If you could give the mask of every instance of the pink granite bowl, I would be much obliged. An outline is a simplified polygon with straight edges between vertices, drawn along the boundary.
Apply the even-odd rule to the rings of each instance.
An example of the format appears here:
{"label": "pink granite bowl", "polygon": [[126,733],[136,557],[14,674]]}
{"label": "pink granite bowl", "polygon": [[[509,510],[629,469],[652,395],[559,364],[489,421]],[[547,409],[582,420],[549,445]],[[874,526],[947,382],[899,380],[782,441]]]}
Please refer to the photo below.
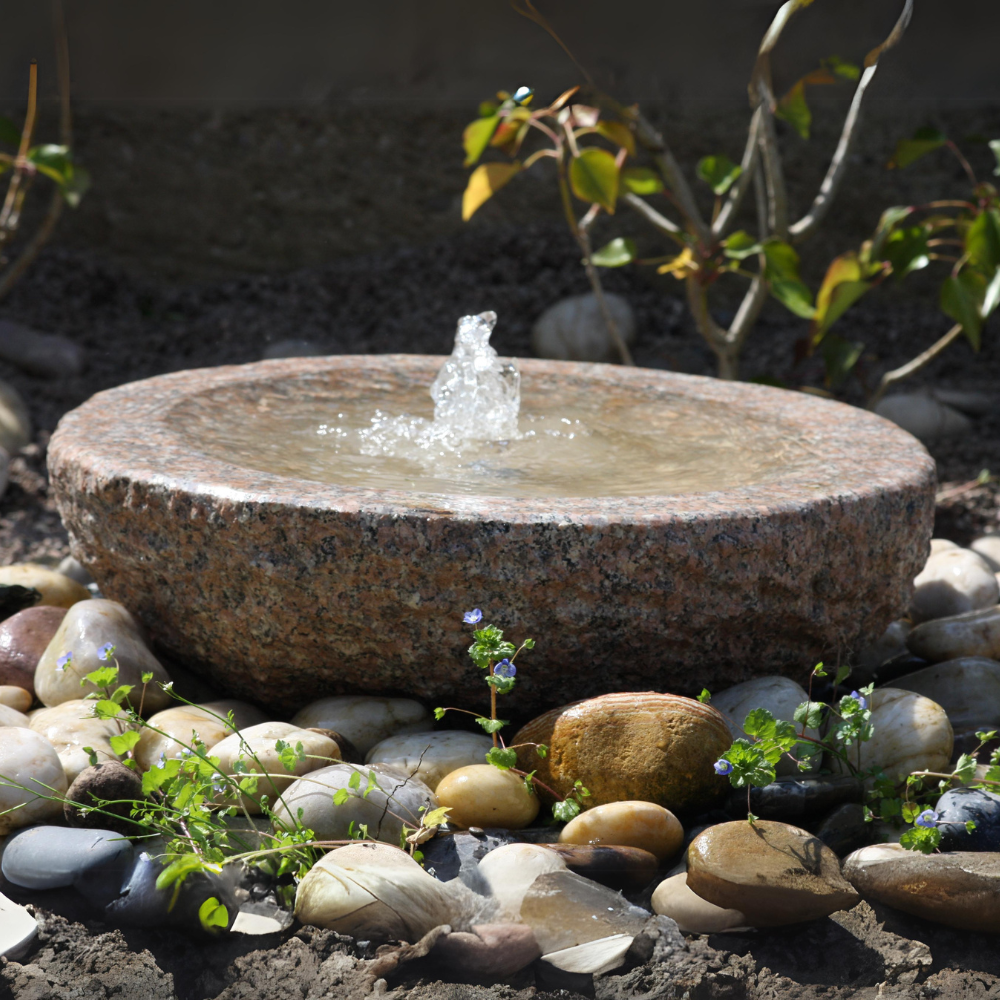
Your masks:
{"label": "pink granite bowl", "polygon": [[381,398],[387,410],[423,397],[442,358],[398,355],[292,359],[169,374],[102,392],[63,418],[49,448],[49,465],[55,496],[75,552],[108,597],[123,603],[145,622],[157,646],[181,662],[203,668],[221,689],[286,712],[325,693],[408,693],[436,704],[481,704],[486,693],[481,674],[463,653],[471,638],[461,613],[478,606],[515,641],[532,635],[538,646],[523,658],[511,709],[518,714],[611,690],[650,689],[691,694],[777,671],[801,678],[818,659],[842,661],[904,611],[914,577],[927,556],[934,504],[934,464],[914,438],[871,413],[804,394],[653,370],[544,361],[520,361],[525,409],[590,400],[595,413],[619,410],[690,424],[729,427],[727,454],[774,449],[771,460],[734,476],[719,462],[719,489],[669,488],[643,495],[621,495],[614,482],[588,496],[498,496],[340,485],[279,471],[303,467],[274,448],[257,447],[291,409],[315,405],[317,425],[340,404]]}

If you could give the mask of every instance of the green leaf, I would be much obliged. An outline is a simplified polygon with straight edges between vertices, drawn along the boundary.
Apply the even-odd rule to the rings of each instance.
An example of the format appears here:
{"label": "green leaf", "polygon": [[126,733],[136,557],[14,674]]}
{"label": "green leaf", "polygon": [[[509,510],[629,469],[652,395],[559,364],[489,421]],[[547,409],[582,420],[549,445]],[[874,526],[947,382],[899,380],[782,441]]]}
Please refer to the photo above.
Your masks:
{"label": "green leaf", "polygon": [[133,749],[140,740],[141,734],[137,731],[131,730],[119,735],[113,736],[109,739],[110,746],[114,753],[120,756],[124,755]]}
{"label": "green leaf", "polygon": [[583,201],[598,204],[610,214],[614,213],[619,187],[619,169],[614,156],[606,150],[594,147],[590,147],[581,151],[579,156],[572,158],[569,169],[570,185],[576,197]]}
{"label": "green leaf", "polygon": [[801,79],[794,84],[778,103],[775,116],[788,122],[804,140],[809,140],[812,116],[805,95],[805,79]]}
{"label": "green leaf", "polygon": [[979,349],[981,340],[982,318],[980,307],[985,302],[986,282],[981,275],[969,268],[963,268],[957,276],[949,275],[942,284],[940,296],[940,305],[945,314],[961,325],[966,336],[975,349]]}
{"label": "green leaf", "polygon": [[144,686],[151,683],[154,677],[154,673],[150,671],[141,673],[141,681]]}
{"label": "green leaf", "polygon": [[771,294],[791,311],[802,318],[812,319],[816,312],[813,303],[811,292],[798,276],[799,256],[790,244],[777,240],[767,240],[763,247],[766,260],[765,277],[769,282]]}
{"label": "green leaf", "polygon": [[335,792],[332,798],[333,806],[339,806],[344,804],[350,799],[350,794],[348,790],[342,787]]}
{"label": "green leaf", "polygon": [[421,826],[428,828],[436,827],[448,822],[448,815],[453,807],[438,807],[424,814],[421,819]]}
{"label": "green leaf", "polygon": [[634,157],[636,153],[635,139],[630,129],[623,122],[600,120],[594,126],[598,134],[626,150],[629,155]]}
{"label": "green leaf", "polygon": [[989,147],[994,154],[997,164],[993,171],[994,176],[1000,176],[1000,140],[993,140],[988,143]]}
{"label": "green leaf", "polygon": [[948,138],[938,130],[932,127],[922,127],[916,131],[911,139],[898,141],[894,155],[888,164],[890,168],[905,168],[923,156],[945,145]]}
{"label": "green leaf", "polygon": [[977,765],[977,760],[968,754],[962,753],[958,759],[954,767],[954,773],[958,780],[965,784],[971,782],[975,777]]}
{"label": "green leaf", "polygon": [[892,264],[894,276],[899,280],[914,271],[927,267],[930,263],[929,250],[927,244],[928,232],[923,226],[914,226],[894,230],[885,240],[881,255]]}
{"label": "green leaf", "polygon": [[105,720],[117,718],[122,712],[121,707],[113,701],[106,699],[101,699],[96,702],[94,706],[94,717]]}
{"label": "green leaf", "polygon": [[580,803],[573,799],[565,799],[553,804],[552,809],[553,816],[557,821],[564,822],[568,822],[577,816],[581,811]]}
{"label": "green leaf", "polygon": [[465,222],[494,194],[508,183],[521,169],[521,163],[517,161],[511,164],[497,163],[482,164],[476,168],[470,176],[467,186],[463,194],[462,209],[462,217]]}
{"label": "green leaf", "polygon": [[485,755],[488,763],[501,770],[508,770],[517,766],[517,755],[516,750],[498,747],[493,747]]}
{"label": "green leaf", "polygon": [[541,759],[545,759],[548,755],[548,747],[543,744],[537,744],[535,747],[535,754]]}
{"label": "green leaf", "polygon": [[784,279],[770,281],[770,289],[772,296],[794,314],[804,319],[812,319],[815,315],[815,310],[812,304],[812,294],[804,282]]}
{"label": "green leaf", "polygon": [[591,263],[599,267],[613,268],[622,266],[634,260],[636,256],[636,248],[633,240],[619,237],[612,240],[591,255]]}
{"label": "green leaf", "polygon": [[361,775],[359,771],[355,770],[350,777],[348,784],[351,789],[360,789]]}
{"label": "green leaf", "polygon": [[823,60],[823,65],[835,74],[847,80],[856,81],[860,78],[860,68],[855,64],[845,61],[835,55]]}
{"label": "green leaf", "polygon": [[73,169],[68,147],[54,144],[45,144],[30,149],[27,155],[27,159],[34,164],[37,170],[54,180],[61,185],[67,182],[72,173]]}
{"label": "green leaf", "polygon": [[499,731],[507,725],[507,720],[493,719],[485,717],[477,717],[476,721],[483,729],[486,733],[491,735]]}
{"label": "green leaf", "polygon": [[942,834],[938,828],[913,827],[900,837],[900,844],[909,850],[915,851],[926,854],[932,854],[940,844]]}
{"label": "green leaf", "polygon": [[702,703],[709,703],[712,697],[710,692],[707,688],[703,688],[701,692],[697,697],[697,700]]}
{"label": "green leaf", "polygon": [[992,275],[1000,263],[1000,216],[995,209],[987,209],[980,212],[970,226],[965,237],[965,248],[973,265]]}
{"label": "green leaf", "polygon": [[724,195],[742,172],[742,168],[724,155],[712,155],[704,157],[698,161],[696,168],[696,175],[711,187],[714,193],[719,196]]}
{"label": "green leaf", "polygon": [[480,118],[486,118],[495,115],[499,107],[497,103],[493,101],[484,101],[480,103],[478,111]]}
{"label": "green leaf", "polygon": [[477,163],[490,141],[500,122],[500,117],[497,113],[486,117],[481,117],[467,126],[463,133],[463,145],[466,155],[464,166],[469,167]]}
{"label": "green leaf", "polygon": [[980,311],[984,319],[988,317],[995,309],[1000,302],[1000,268],[998,268],[986,289]]}
{"label": "green leaf", "polygon": [[914,208],[910,206],[893,206],[883,211],[872,239],[871,256],[875,259],[882,259],[885,242],[897,224],[914,212]]}
{"label": "green leaf", "polygon": [[750,256],[760,253],[763,246],[745,231],[739,230],[734,232],[726,239],[722,241],[725,256],[737,260],[743,260]]}
{"label": "green leaf", "polygon": [[21,132],[18,126],[9,118],[5,116],[0,116],[0,142],[13,147],[16,149],[20,146],[21,138]]}
{"label": "green leaf", "polygon": [[496,689],[498,695],[509,694],[513,689],[516,683],[516,677],[505,677],[497,675],[491,675],[486,678],[486,683]]}
{"label": "green leaf", "polygon": [[[862,355],[865,346],[863,342],[849,341],[835,334],[827,334],[822,341],[821,349],[825,370],[825,381],[828,388],[833,391],[839,389],[846,380]],[[866,282],[863,290],[868,290]]]}
{"label": "green leaf", "polygon": [[88,757],[89,764],[92,766],[97,766],[98,762],[98,758],[95,751],[92,747],[86,746],[82,748]]}
{"label": "green leaf", "polygon": [[805,728],[814,730],[819,728],[821,724],[824,711],[826,707],[823,703],[808,701],[799,705],[794,712],[794,721],[805,726]]}
{"label": "green leaf", "polygon": [[757,708],[748,713],[742,727],[744,732],[759,739],[766,739],[774,736],[776,732],[776,721],[772,713],[762,708]]}
{"label": "green leaf", "polygon": [[838,686],[850,676],[853,668],[848,664],[842,664],[837,669],[835,676],[834,685]]}
{"label": "green leaf", "polygon": [[529,650],[533,649],[535,646],[535,640],[532,638],[526,638],[522,644],[524,649]]}
{"label": "green leaf", "polygon": [[814,321],[812,325],[811,335],[814,344],[820,341],[828,330],[846,311],[855,302],[870,288],[870,283],[865,278],[865,271],[856,252],[849,252],[839,256],[832,261],[828,268],[816,299]]}
{"label": "green leaf", "polygon": [[645,196],[656,194],[664,190],[663,181],[657,173],[651,169],[640,167],[629,167],[621,171],[621,180],[628,191],[636,195]]}
{"label": "green leaf", "polygon": [[127,698],[129,694],[133,689],[134,685],[120,685],[111,695],[111,700],[117,704],[121,705]]}
{"label": "green leaf", "polygon": [[199,908],[198,915],[201,926],[207,931],[214,932],[216,928],[228,928],[229,918],[227,908],[214,896],[205,900]]}
{"label": "green leaf", "polygon": [[97,669],[85,675],[81,682],[82,687],[88,682],[99,688],[106,688],[110,687],[117,682],[118,676],[118,667],[110,666]]}
{"label": "green leaf", "polygon": [[434,716],[436,721],[443,719],[448,709],[441,707],[436,707],[434,710]]}

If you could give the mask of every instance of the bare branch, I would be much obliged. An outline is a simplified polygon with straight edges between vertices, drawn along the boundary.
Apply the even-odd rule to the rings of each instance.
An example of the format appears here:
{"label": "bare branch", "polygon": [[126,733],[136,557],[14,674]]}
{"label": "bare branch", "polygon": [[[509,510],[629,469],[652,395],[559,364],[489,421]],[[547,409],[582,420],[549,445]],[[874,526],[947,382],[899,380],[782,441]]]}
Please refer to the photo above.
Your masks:
{"label": "bare branch", "polygon": [[891,386],[911,376],[919,371],[932,361],[963,333],[963,328],[962,324],[955,324],[948,332],[926,350],[902,366],[885,373],[875,391],[869,399],[867,405],[867,409],[873,409]]}
{"label": "bare branch", "polygon": [[761,111],[761,126],[760,135],[761,159],[768,200],[768,227],[775,236],[784,241],[788,236],[788,215],[787,196],[773,116],[774,99],[768,84],[762,78],[758,81],[759,95],[758,107]]}
{"label": "bare branch", "polygon": [[649,205],[644,199],[631,192],[626,192],[621,198],[654,226],[672,237],[683,233],[681,227]]}
{"label": "bare branch", "polygon": [[739,307],[728,332],[726,339],[733,347],[737,356],[750,330],[754,325],[767,299],[769,289],[767,282],[763,279],[762,274],[758,274],[751,283]]}
{"label": "bare branch", "polygon": [[689,275],[686,279],[686,289],[689,306],[699,331],[703,337],[720,360],[720,370],[725,350],[725,332],[716,322],[708,310],[706,291],[696,275]]}
{"label": "bare branch", "polygon": [[712,225],[712,234],[715,239],[724,235],[731,220],[739,208],[752,180],[759,153],[759,137],[762,113],[759,105],[754,113],[750,124],[747,142],[741,163],[741,174],[730,190],[726,201]]}
{"label": "bare branch", "polygon": [[595,267],[592,262],[592,248],[588,230],[581,226],[577,226],[577,239],[584,256],[583,261],[586,273],[603,319],[618,352],[622,364],[628,366],[634,366],[635,362],[626,343],[620,332],[608,305],[600,278]]}

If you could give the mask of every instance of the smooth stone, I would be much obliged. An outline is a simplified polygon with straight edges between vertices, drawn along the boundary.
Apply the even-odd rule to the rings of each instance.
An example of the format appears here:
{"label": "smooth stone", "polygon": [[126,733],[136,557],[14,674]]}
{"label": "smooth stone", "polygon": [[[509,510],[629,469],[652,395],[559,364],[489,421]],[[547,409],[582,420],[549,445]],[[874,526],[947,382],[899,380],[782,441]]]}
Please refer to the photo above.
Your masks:
{"label": "smooth stone", "polygon": [[844,874],[863,896],[919,917],[957,928],[989,933],[1000,933],[1000,853],[957,852],[926,855],[888,844],[867,847],[853,853],[844,861]]}
{"label": "smooth stone", "polygon": [[981,556],[968,549],[957,548],[945,550],[931,556],[915,580],[908,614],[914,622],[943,618],[970,611],[983,609],[997,604],[1000,597],[995,572]]}
{"label": "smooth stone", "polygon": [[[340,763],[318,769],[294,781],[283,793],[274,810],[275,818],[290,828],[295,828],[298,809],[302,810],[301,825],[312,830],[320,840],[350,840],[352,821],[356,832],[362,825],[367,825],[369,837],[398,845],[404,824],[414,829],[419,826],[422,813],[437,806],[438,802],[433,792],[419,780],[386,765],[376,764],[361,766]],[[341,789],[347,789],[348,799],[340,805],[333,805],[332,796]],[[374,772],[378,786],[365,796],[370,771]],[[350,788],[352,775],[361,774],[360,787]]]}
{"label": "smooth stone", "polygon": [[56,571],[88,588],[95,582],[89,572],[74,556],[70,555],[64,558],[59,564]]}
{"label": "smooth stone", "polygon": [[[767,676],[753,679],[733,686],[712,696],[711,705],[725,715],[729,723],[733,738],[747,738],[742,727],[747,716],[752,710],[760,708],[766,709],[778,720],[794,722],[794,712],[799,705],[808,700],[807,692],[793,680],[780,676]],[[797,764],[784,754],[776,766],[776,775],[800,774]],[[816,739],[820,736],[818,730],[805,730],[806,735]],[[817,760],[811,770],[818,766]]]}
{"label": "smooth stone", "polygon": [[364,757],[350,740],[342,734],[332,729],[316,727],[307,727],[306,731],[315,732],[328,737],[336,743],[340,752],[340,758],[343,762],[359,764],[364,763]]}
{"label": "smooth stone", "polygon": [[969,547],[973,551],[983,559],[994,573],[1000,572],[1000,535],[984,535],[973,540]]}
{"label": "smooth stone", "polygon": [[443,884],[430,876],[406,853],[387,844],[360,843],[329,851],[306,875],[298,885],[295,901],[295,916],[304,923],[352,935],[359,939],[416,941],[433,928],[451,922],[454,897]]}
{"label": "smooth stone", "polygon": [[182,744],[192,745],[194,733],[209,751],[233,732],[227,721],[231,711],[235,725],[242,730],[267,721],[262,711],[242,701],[226,699],[195,705],[181,704],[154,714],[148,720],[149,727],[142,730],[140,740],[135,749],[136,759],[145,770],[153,766],[162,758],[178,758],[184,754],[185,748]]}
{"label": "smooth stone", "polygon": [[[234,775],[236,762],[242,761],[248,772],[266,775],[258,780],[256,796],[243,796],[243,806],[251,813],[260,813],[259,797],[266,794],[272,803],[297,778],[339,760],[339,748],[332,738],[313,731],[304,730],[285,722],[264,722],[238,731],[212,746],[211,755],[219,758],[219,770],[226,775]],[[301,744],[305,755],[304,759],[296,760],[290,772],[282,765],[276,745],[279,740],[288,743],[294,748]]]}
{"label": "smooth stone", "polygon": [[436,942],[431,954],[434,958],[447,965],[453,975],[481,978],[503,979],[513,975],[542,955],[535,936],[530,927],[517,923],[474,924],[468,932],[457,931],[443,936]]}
{"label": "smooth stone", "polygon": [[[939,816],[938,827],[942,835],[940,851],[1000,852],[1000,794],[973,788],[956,788],[945,792],[934,807]],[[971,833],[967,831],[965,825],[967,821],[973,821],[977,826]]]}
{"label": "smooth stone", "polygon": [[932,538],[930,541],[930,550],[929,557],[937,554],[940,552],[948,550],[957,550],[961,548],[958,544],[948,539],[940,538]]}
{"label": "smooth stone", "polygon": [[938,662],[974,656],[1000,660],[1000,605],[926,622],[915,627],[906,641],[911,652],[931,662]]}
{"label": "smooth stone", "polygon": [[953,729],[957,732],[977,727],[988,730],[1000,727],[1000,662],[982,657],[965,657],[932,665],[897,679],[894,683],[894,687],[915,692],[939,704],[946,712]]}
{"label": "smooth stone", "polygon": [[898,619],[890,624],[876,642],[862,650],[858,655],[858,668],[863,671],[872,671],[894,657],[907,654],[906,639],[913,627],[911,622],[905,619]]}
{"label": "smooth stone", "polygon": [[42,595],[38,605],[67,609],[82,601],[88,601],[92,598],[88,589],[75,581],[52,569],[32,563],[26,563],[0,567],[0,585],[18,585],[36,590]]}
{"label": "smooth stone", "polygon": [[11,707],[7,705],[0,704],[0,728],[7,727],[30,728],[30,720],[28,715],[23,712]]}
{"label": "smooth stone", "polygon": [[519,842],[515,836],[505,831],[494,831],[475,834],[464,831],[455,832],[436,836],[421,846],[424,868],[442,882],[458,878],[475,891],[485,894],[489,891],[479,872],[479,862],[489,853],[503,846]]}
{"label": "smooth stone", "polygon": [[624,801],[604,804],[585,810],[569,821],[560,834],[559,841],[563,844],[604,844],[630,846],[649,852],[662,862],[680,851],[684,837],[683,827],[671,811],[650,801]]}
{"label": "smooth stone", "polygon": [[[63,808],[63,814],[68,826],[82,828],[99,825],[103,828],[114,830],[125,836],[136,835],[139,831],[137,824],[131,820],[131,807],[127,800],[143,800],[141,776],[134,770],[115,760],[110,760],[83,769],[70,784]],[[107,803],[98,813],[87,808],[98,805],[98,799]]]}
{"label": "smooth stone", "polygon": [[11,708],[21,714],[28,712],[33,703],[33,696],[31,692],[23,687],[11,685],[0,685],[0,706]]}
{"label": "smooth stone", "polygon": [[565,862],[568,869],[596,882],[619,891],[640,891],[652,881],[658,869],[658,858],[651,852],[632,846],[566,843],[544,845],[546,849],[557,853]]}
{"label": "smooth stone", "polygon": [[694,934],[708,934],[748,928],[749,923],[745,915],[738,910],[716,906],[695,893],[688,887],[686,871],[664,879],[653,892],[651,900],[653,911],[657,914],[668,916],[675,921],[681,931]]}
{"label": "smooth stone", "polygon": [[753,825],[743,820],[712,826],[692,842],[688,850],[687,885],[698,895],[719,907],[744,913],[750,926],[770,927],[813,920],[855,905],[860,897],[842,876],[838,857],[815,836],[794,826],[769,820],[757,820]]}
{"label": "smooth stone", "polygon": [[0,320],[0,358],[35,377],[51,379],[72,377],[80,374],[84,367],[84,353],[80,345],[61,335],[44,333],[12,320]]}
{"label": "smooth stone", "polygon": [[538,875],[528,888],[521,905],[521,918],[534,932],[543,956],[604,938],[621,934],[633,937],[639,934],[650,915],[648,911],[630,903],[620,894],[568,870],[561,870]]}
{"label": "smooth stone", "polygon": [[[618,362],[620,357],[593,292],[565,298],[548,308],[535,322],[531,333],[532,348],[536,357],[558,360],[594,362]],[[611,315],[623,340],[630,345],[635,342],[635,318],[630,302],[621,296],[605,292],[604,296]]]}
{"label": "smooth stone", "polygon": [[[21,611],[36,606],[41,599],[41,593],[35,589],[16,584],[0,584],[0,620],[6,619]],[[0,451],[0,465],[2,465],[4,452]]]}
{"label": "smooth stone", "polygon": [[[822,814],[843,803],[862,799],[861,783],[849,775],[832,775],[812,778],[783,777],[765,786],[750,788],[750,811],[761,818],[788,821],[796,821]],[[732,792],[729,802],[729,812],[733,815],[746,816],[748,795],[745,788]]]}
{"label": "smooth stone", "polygon": [[29,725],[30,729],[41,735],[55,748],[63,767],[67,782],[72,783],[90,764],[90,757],[83,747],[89,747],[95,751],[99,760],[119,760],[111,747],[110,738],[119,734],[119,729],[114,720],[104,720],[93,717],[95,701],[80,699],[64,702],[54,707],[41,709],[32,713]]}
{"label": "smooth stone", "polygon": [[325,356],[331,353],[329,348],[308,340],[292,338],[274,342],[266,346],[261,355],[262,360],[267,360],[302,357],[314,357]]}
{"label": "smooth stone", "polygon": [[297,713],[291,721],[301,728],[320,728],[333,729],[347,737],[357,748],[359,752],[366,755],[376,744],[389,737],[398,734],[430,731],[434,723],[433,717],[423,705],[411,699],[358,696],[341,696],[320,699],[308,705]]}
{"label": "smooth stone", "polygon": [[960,412],[923,393],[904,393],[884,397],[876,406],[874,412],[898,425],[926,444],[945,438],[967,434],[972,430],[972,422]]}
{"label": "smooth stone", "polygon": [[0,623],[0,682],[6,685],[16,685],[25,689],[34,695],[34,676],[39,659],[56,633],[66,613],[66,609],[44,606],[38,606],[20,611]]}
{"label": "smooth stone", "polygon": [[[878,766],[895,783],[903,782],[911,772],[920,770],[941,771],[951,762],[954,734],[945,710],[937,703],[914,692],[884,686],[873,691],[870,701],[873,734],[871,739],[850,750],[861,771]],[[841,761],[828,755],[823,760],[834,771],[841,767]]]}
{"label": "smooth stone", "polygon": [[973,391],[936,388],[931,388],[931,393],[937,400],[962,412],[974,416],[987,414],[997,407],[998,398],[995,394]]}
{"label": "smooth stone", "polygon": [[[519,768],[527,772],[537,771],[538,778],[565,796],[579,779],[592,795],[587,801],[594,806],[621,800],[647,800],[676,812],[689,808],[707,808],[724,797],[730,783],[714,774],[713,764],[732,744],[731,732],[724,716],[710,706],[689,698],[651,692],[609,694],[553,709],[524,726],[513,739],[510,745],[545,744],[549,753],[541,759],[529,745],[518,750]],[[541,798],[550,799],[544,789],[539,789]]]}
{"label": "smooth stone", "polygon": [[[145,712],[155,712],[168,706],[172,701],[169,694],[161,689],[160,684],[170,680],[166,671],[147,646],[140,625],[125,607],[109,600],[89,599],[71,607],[39,660],[35,673],[35,690],[42,703],[51,707],[99,690],[92,684],[82,680],[89,673],[109,664],[98,658],[98,650],[108,642],[115,646],[114,658],[119,666],[118,683],[135,686],[130,699],[137,708],[141,697]],[[61,671],[56,661],[67,652],[72,652],[72,660]],[[141,677],[146,671],[153,674],[153,681],[145,686],[145,693],[141,694],[143,686]],[[81,586],[70,580],[74,587]]]}
{"label": "smooth stone", "polygon": [[606,973],[623,964],[627,953],[632,946],[636,935],[616,934],[579,945],[542,955],[542,960],[565,972],[594,975]]}
{"label": "smooth stone", "polygon": [[257,936],[279,933],[284,929],[284,924],[273,917],[240,910],[229,929],[231,933],[236,933]]}
{"label": "smooth stone", "polygon": [[367,763],[378,762],[390,765],[418,777],[434,791],[445,776],[467,765],[483,764],[486,754],[493,746],[492,739],[487,735],[456,730],[446,731],[395,735],[381,741],[370,750],[365,759]]}
{"label": "smooth stone", "polygon": [[[42,736],[28,728],[0,727],[0,779],[7,779],[0,782],[0,835],[60,815],[61,803],[40,796],[59,796],[67,790],[68,784],[61,761],[54,747]],[[24,788],[6,782],[15,782]]]}
{"label": "smooth stone", "polygon": [[19,392],[11,384],[0,380],[0,447],[11,456],[32,442],[33,430],[28,409]]}
{"label": "smooth stone", "polygon": [[816,836],[840,857],[844,856],[868,844],[872,835],[872,824],[865,821],[864,806],[858,802],[850,802],[837,807],[823,820],[816,830]]}
{"label": "smooth stone", "polygon": [[538,796],[528,790],[523,779],[517,775],[485,763],[465,766],[446,775],[437,786],[436,793],[439,805],[450,808],[448,823],[464,828],[475,827],[502,827],[508,829],[516,829],[529,826],[538,814],[540,806]]}
{"label": "smooth stone", "polygon": [[497,901],[501,914],[512,920],[519,921],[525,894],[540,875],[567,870],[565,858],[541,845],[517,843],[499,847],[485,855],[479,864],[478,872],[487,893]]}
{"label": "smooth stone", "polygon": [[12,835],[5,844],[0,869],[7,880],[24,888],[43,890],[80,884],[85,888],[93,888],[109,882],[114,886],[113,896],[117,895],[125,875],[131,864],[133,853],[132,845],[120,832],[97,828],[77,829],[55,826],[36,826]]}
{"label": "smooth stone", "polygon": [[25,908],[0,893],[0,956],[10,961],[16,961],[25,955],[37,935],[37,921]]}
{"label": "smooth stone", "polygon": [[927,660],[913,655],[907,651],[885,662],[875,670],[868,680],[875,683],[877,687],[890,686],[898,679],[922,669],[930,664]]}

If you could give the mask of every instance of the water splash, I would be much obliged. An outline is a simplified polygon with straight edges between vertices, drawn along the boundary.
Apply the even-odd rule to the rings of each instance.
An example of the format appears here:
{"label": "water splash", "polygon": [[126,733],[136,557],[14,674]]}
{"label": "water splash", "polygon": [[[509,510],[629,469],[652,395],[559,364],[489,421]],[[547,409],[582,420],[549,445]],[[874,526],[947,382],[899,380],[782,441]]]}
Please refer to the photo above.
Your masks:
{"label": "water splash", "polygon": [[520,405],[520,373],[514,364],[502,362],[489,340],[497,319],[495,312],[490,311],[463,317],[458,322],[453,352],[439,371],[430,389],[435,408],[433,421],[407,415],[393,416],[377,410],[369,426],[358,431],[361,455],[422,459],[433,453],[458,453],[469,442],[503,442],[519,439],[518,416]]}

